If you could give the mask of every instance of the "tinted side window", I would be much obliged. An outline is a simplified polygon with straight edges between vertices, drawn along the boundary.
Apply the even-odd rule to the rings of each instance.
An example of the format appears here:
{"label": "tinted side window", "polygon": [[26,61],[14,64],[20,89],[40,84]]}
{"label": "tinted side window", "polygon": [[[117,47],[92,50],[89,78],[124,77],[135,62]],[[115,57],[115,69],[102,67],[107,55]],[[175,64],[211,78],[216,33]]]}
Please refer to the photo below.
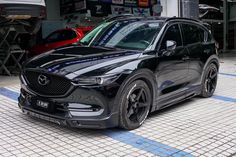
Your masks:
{"label": "tinted side window", "polygon": [[60,37],[60,33],[59,32],[55,32],[53,33],[46,38],[46,43],[50,43],[59,41]]}
{"label": "tinted side window", "polygon": [[66,30],[60,33],[62,34],[60,34],[61,36],[60,35],[61,40],[70,40],[76,37],[76,33],[74,31],[68,30]]}
{"label": "tinted side window", "polygon": [[196,43],[201,41],[200,37],[199,33],[200,35],[198,27],[193,25],[187,24],[182,24],[182,28],[184,37],[184,45],[186,45]]}
{"label": "tinted side window", "polygon": [[181,35],[179,27],[179,25],[177,24],[170,26],[167,30],[161,43],[161,50],[166,49],[166,41],[169,40],[175,41],[177,44],[177,46],[182,46],[182,42]]}
{"label": "tinted side window", "polygon": [[200,28],[199,29],[199,33],[201,42],[206,42],[206,31]]}
{"label": "tinted side window", "polygon": [[206,32],[207,38],[207,42],[211,42],[213,38],[212,37],[211,33],[210,32]]}
{"label": "tinted side window", "polygon": [[205,30],[201,28],[199,28],[199,33],[201,42],[211,42],[212,40],[212,36],[209,31]]}
{"label": "tinted side window", "polygon": [[49,43],[57,42],[59,41],[70,40],[76,37],[77,36],[75,32],[70,30],[64,30],[62,31],[57,31],[53,33],[47,37],[46,42]]}

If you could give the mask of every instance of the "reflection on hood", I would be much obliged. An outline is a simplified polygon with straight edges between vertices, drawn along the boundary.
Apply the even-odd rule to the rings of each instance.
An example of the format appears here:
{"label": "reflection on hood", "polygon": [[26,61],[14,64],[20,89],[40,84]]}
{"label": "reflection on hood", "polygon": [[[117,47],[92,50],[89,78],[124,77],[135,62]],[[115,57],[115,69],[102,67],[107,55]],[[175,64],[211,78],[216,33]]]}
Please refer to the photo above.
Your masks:
{"label": "reflection on hood", "polygon": [[138,58],[140,55],[140,51],[120,50],[112,50],[100,48],[82,47],[71,47],[67,48],[63,48],[44,56],[38,58],[31,61],[26,64],[25,68],[28,69],[32,69],[30,68],[42,70],[48,72],[62,75],[66,75],[71,73],[75,73],[76,75],[83,74],[87,72],[91,71],[91,69],[95,70],[97,69],[116,64],[120,64],[121,62],[125,62]]}

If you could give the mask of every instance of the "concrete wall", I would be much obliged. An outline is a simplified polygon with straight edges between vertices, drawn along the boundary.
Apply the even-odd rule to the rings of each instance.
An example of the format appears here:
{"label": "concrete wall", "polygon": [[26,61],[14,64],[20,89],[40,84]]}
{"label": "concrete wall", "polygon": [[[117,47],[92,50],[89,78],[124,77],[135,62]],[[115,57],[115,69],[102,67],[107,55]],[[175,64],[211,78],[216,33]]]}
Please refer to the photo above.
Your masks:
{"label": "concrete wall", "polygon": [[236,3],[231,3],[230,6],[229,17],[229,21],[236,21]]}
{"label": "concrete wall", "polygon": [[198,8],[199,0],[161,0],[161,3],[163,7],[163,11],[161,16],[172,17],[174,16],[179,17],[193,18],[198,19],[199,17],[199,10]]}
{"label": "concrete wall", "polygon": [[46,0],[47,16],[47,20],[59,20],[61,19],[60,14],[60,0]]}
{"label": "concrete wall", "polygon": [[199,0],[181,0],[181,6],[182,10],[181,8],[182,12],[181,10],[182,17],[196,19],[200,18],[199,17]]}
{"label": "concrete wall", "polygon": [[162,16],[167,17],[171,17],[175,16],[177,17],[181,16],[179,14],[179,0],[161,0],[161,4],[163,7],[163,11],[161,15]]}
{"label": "concrete wall", "polygon": [[60,15],[60,0],[45,0],[46,6],[47,16],[46,20],[43,21],[42,26],[42,38],[44,38],[52,32],[56,30],[64,28],[65,26],[64,22],[60,19],[62,19]]}

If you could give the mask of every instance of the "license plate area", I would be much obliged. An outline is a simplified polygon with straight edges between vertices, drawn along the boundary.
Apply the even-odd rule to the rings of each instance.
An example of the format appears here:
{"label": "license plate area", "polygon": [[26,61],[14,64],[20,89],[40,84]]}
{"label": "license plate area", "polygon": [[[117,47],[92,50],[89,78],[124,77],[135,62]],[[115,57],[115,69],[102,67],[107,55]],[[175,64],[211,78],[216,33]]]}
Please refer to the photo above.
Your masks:
{"label": "license plate area", "polygon": [[54,113],[55,111],[55,105],[54,103],[47,100],[35,99],[34,97],[32,100],[32,104],[31,102],[33,108],[35,109],[49,113]]}
{"label": "license plate area", "polygon": [[50,103],[39,100],[37,100],[36,103],[37,106],[45,109],[48,109],[49,105],[49,104]]}

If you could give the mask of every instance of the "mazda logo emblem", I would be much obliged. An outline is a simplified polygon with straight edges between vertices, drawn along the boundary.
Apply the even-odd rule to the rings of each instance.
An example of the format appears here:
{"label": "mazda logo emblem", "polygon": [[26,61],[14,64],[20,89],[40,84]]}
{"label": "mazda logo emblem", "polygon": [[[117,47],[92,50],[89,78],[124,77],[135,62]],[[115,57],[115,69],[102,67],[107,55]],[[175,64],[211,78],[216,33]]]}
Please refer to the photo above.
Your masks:
{"label": "mazda logo emblem", "polygon": [[38,79],[38,83],[43,86],[47,85],[50,81],[49,80],[47,76],[43,75],[39,75]]}

